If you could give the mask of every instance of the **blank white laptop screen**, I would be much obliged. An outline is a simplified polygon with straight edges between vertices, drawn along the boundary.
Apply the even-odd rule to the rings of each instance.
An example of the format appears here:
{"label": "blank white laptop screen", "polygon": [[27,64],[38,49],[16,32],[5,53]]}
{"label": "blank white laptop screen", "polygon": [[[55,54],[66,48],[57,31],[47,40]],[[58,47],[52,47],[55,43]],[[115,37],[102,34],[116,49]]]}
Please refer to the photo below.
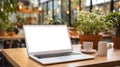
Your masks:
{"label": "blank white laptop screen", "polygon": [[50,51],[59,50],[70,49],[72,48],[71,43],[69,36],[68,29],[67,31],[67,26],[63,25],[25,25],[24,28],[25,36],[27,47],[29,53],[34,52],[41,52]]}

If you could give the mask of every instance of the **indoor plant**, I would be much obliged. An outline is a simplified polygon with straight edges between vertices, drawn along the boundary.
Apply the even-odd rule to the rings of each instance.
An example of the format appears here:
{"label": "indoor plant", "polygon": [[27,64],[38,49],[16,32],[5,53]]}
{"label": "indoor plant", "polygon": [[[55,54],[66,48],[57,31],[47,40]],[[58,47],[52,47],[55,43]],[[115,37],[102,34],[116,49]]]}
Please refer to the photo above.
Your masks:
{"label": "indoor plant", "polygon": [[43,24],[48,25],[53,23],[53,20],[51,16],[50,15],[49,13],[48,16],[47,14],[44,18],[44,20]]}
{"label": "indoor plant", "polygon": [[120,50],[120,13],[119,12],[115,12],[113,13],[109,13],[106,18],[108,22],[109,21],[114,25],[112,27],[114,32],[116,33],[112,35],[114,36],[112,37],[114,44],[114,48],[119,48]]}
{"label": "indoor plant", "polygon": [[7,30],[9,27],[9,23],[5,23],[1,22],[0,25],[0,35],[3,36],[7,36]]}
{"label": "indoor plant", "polygon": [[17,5],[16,4],[16,0],[0,0],[0,34],[7,32],[7,30],[9,27],[11,22],[9,17],[12,15],[14,14],[12,13],[15,13]]}
{"label": "indoor plant", "polygon": [[111,29],[111,25],[113,25],[109,22],[107,22],[105,18],[107,16],[104,14],[98,14],[95,12],[80,11],[78,14],[77,18],[77,22],[74,23],[75,26],[77,30],[81,33],[81,32],[85,35],[80,35],[79,38],[80,36],[80,41],[81,45],[84,41],[88,41],[93,42],[93,46],[94,44],[93,48],[96,49],[98,48],[98,40],[99,42],[102,38],[102,36],[98,34],[101,32],[108,30],[110,27]]}
{"label": "indoor plant", "polygon": [[49,15],[51,14],[49,14],[45,16],[43,24],[48,25],[63,25],[67,23],[65,22],[60,18],[54,18],[54,19]]}
{"label": "indoor plant", "polygon": [[7,32],[8,32],[10,36],[14,36],[14,35],[19,33],[19,32],[18,28],[17,28],[15,23],[11,23],[8,29],[7,28]]}

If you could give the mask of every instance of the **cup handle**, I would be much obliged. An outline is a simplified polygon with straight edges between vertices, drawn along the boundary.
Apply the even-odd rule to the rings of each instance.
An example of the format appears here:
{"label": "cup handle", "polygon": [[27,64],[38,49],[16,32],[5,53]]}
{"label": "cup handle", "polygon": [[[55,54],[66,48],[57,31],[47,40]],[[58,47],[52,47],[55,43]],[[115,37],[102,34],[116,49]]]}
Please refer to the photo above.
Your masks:
{"label": "cup handle", "polygon": [[81,46],[81,49],[83,49],[83,43]]}
{"label": "cup handle", "polygon": [[113,47],[112,44],[108,44],[108,49],[111,49]]}

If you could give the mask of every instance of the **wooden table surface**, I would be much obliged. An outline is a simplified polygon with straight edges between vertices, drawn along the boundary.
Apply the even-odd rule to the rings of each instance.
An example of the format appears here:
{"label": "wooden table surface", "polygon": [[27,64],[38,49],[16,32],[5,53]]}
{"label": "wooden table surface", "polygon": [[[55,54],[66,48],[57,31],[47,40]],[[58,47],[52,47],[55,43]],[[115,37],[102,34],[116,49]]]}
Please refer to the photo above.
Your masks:
{"label": "wooden table surface", "polygon": [[[102,64],[106,64],[108,66],[106,67],[110,67],[112,65],[120,65],[120,49],[109,49],[108,54],[107,56],[99,56],[98,57],[97,52],[94,54],[89,54],[95,56],[95,59],[81,61],[77,61],[64,63],[59,64],[49,65],[46,66],[39,63],[29,58],[27,54],[26,48],[15,48],[13,49],[3,49],[3,50],[2,52],[5,57],[15,66],[13,67],[71,67],[82,66],[86,66],[91,67],[88,65],[96,65],[93,67],[97,67],[99,66],[101,67]],[[80,45],[76,45],[72,46],[75,48],[72,48],[76,51],[80,51]]]}
{"label": "wooden table surface", "polygon": [[24,34],[17,34],[19,35],[11,36],[0,36],[0,39],[24,39]]}

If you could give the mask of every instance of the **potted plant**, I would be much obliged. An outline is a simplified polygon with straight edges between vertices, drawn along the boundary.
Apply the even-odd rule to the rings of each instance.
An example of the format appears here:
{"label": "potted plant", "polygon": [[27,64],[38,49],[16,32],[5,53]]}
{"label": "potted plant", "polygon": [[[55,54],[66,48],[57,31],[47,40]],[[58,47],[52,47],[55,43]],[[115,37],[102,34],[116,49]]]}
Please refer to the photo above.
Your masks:
{"label": "potted plant", "polygon": [[16,33],[17,35],[19,31],[15,24],[16,23],[11,23],[8,29],[7,30],[10,36],[15,36]]}
{"label": "potted plant", "polygon": [[80,39],[80,42],[81,44],[86,41],[93,42],[93,48],[96,49],[98,48],[98,40],[99,42],[102,38],[102,35],[99,35],[99,33],[109,29],[111,25],[111,23],[110,22],[106,22],[106,18],[105,20],[106,15],[104,14],[98,14],[95,12],[80,11],[78,14],[77,18],[77,22],[74,23],[74,25],[79,32],[83,34],[81,34],[79,35]]}
{"label": "potted plant", "polygon": [[115,12],[113,13],[109,13],[106,18],[108,22],[109,21],[114,25],[112,27],[114,32],[115,32],[113,35],[112,39],[114,44],[114,48],[116,48],[120,49],[120,13],[119,12]]}
{"label": "potted plant", "polygon": [[9,28],[10,22],[10,16],[14,13],[15,13],[17,5],[16,4],[16,0],[10,0],[12,1],[6,0],[0,0],[0,31],[1,35],[5,36],[4,35],[6,36],[7,34],[7,29]]}
{"label": "potted plant", "polygon": [[49,14],[45,16],[44,21],[42,24],[47,25],[63,25],[67,23],[65,22],[60,18],[54,18],[54,21],[53,18],[49,15],[51,14]]}
{"label": "potted plant", "polygon": [[51,16],[49,15],[51,14],[49,14],[45,16],[44,20],[45,21],[41,24],[48,25],[53,23],[53,20]]}
{"label": "potted plant", "polygon": [[7,30],[9,26],[9,23],[0,23],[0,35],[3,36],[7,36]]}

